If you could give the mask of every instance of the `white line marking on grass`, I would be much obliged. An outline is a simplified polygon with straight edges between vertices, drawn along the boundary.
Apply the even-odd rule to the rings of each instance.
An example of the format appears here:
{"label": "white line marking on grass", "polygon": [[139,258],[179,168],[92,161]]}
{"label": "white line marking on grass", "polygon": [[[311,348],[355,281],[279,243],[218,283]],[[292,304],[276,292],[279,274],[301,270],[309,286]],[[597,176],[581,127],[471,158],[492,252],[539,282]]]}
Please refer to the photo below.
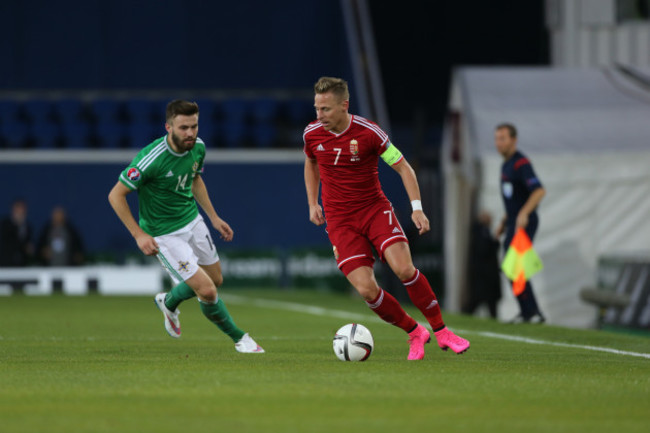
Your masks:
{"label": "white line marking on grass", "polygon": [[[240,304],[252,305],[256,307],[277,309],[314,315],[340,318],[348,320],[361,321],[360,320],[385,323],[381,319],[376,316],[350,312],[350,311],[329,309],[317,306],[302,304],[298,303],[256,298],[250,298],[242,296],[228,294],[221,297],[229,302]],[[534,339],[526,337],[491,332],[460,330],[457,332],[477,335],[490,338],[520,342],[528,344],[546,345],[560,347],[581,349],[608,353],[626,356],[640,357],[650,359],[650,354],[637,352],[625,351],[611,348],[558,342]]]}
{"label": "white line marking on grass", "polygon": [[464,332],[471,333],[482,336],[499,339],[521,342],[529,344],[548,345],[557,347],[576,348],[587,350],[603,352],[621,355],[640,357],[650,359],[650,354],[636,352],[626,351],[604,347],[557,342],[541,340],[518,336],[488,332],[482,332],[462,331]]}

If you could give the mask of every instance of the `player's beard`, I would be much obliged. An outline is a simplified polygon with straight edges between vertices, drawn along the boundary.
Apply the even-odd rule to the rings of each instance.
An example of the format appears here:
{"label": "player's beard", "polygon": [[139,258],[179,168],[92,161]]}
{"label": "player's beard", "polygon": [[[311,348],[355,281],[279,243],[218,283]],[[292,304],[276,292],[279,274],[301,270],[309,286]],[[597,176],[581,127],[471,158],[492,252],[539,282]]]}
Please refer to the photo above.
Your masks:
{"label": "player's beard", "polygon": [[196,137],[194,137],[190,140],[184,140],[182,139],[177,135],[172,132],[171,136],[173,144],[182,152],[188,151],[192,149],[193,149],[194,146],[196,142]]}

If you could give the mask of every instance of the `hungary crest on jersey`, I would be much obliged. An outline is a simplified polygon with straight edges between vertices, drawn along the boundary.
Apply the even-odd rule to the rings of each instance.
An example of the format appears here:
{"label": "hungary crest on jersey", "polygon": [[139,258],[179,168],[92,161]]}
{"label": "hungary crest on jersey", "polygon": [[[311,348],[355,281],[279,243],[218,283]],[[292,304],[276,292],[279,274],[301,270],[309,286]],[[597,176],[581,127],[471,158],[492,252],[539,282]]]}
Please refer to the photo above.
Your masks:
{"label": "hungary crest on jersey", "polygon": [[359,147],[358,142],[355,138],[350,141],[350,152],[352,156],[350,160],[353,162],[355,161],[359,161],[361,159],[358,157]]}

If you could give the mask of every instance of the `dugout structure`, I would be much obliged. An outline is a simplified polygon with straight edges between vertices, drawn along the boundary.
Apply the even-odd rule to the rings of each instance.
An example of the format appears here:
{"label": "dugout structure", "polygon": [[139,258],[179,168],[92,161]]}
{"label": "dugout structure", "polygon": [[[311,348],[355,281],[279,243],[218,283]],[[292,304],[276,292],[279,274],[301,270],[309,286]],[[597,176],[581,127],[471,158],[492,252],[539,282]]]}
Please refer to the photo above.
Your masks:
{"label": "dugout structure", "polygon": [[[532,278],[538,300],[550,323],[578,327],[594,326],[594,308],[580,300],[580,288],[597,285],[599,257],[614,254],[645,254],[650,248],[650,169],[650,70],[636,70],[620,67],[597,69],[560,69],[545,67],[495,67],[491,68],[460,68],[454,71],[441,157],[445,182],[445,265],[447,308],[458,311],[471,270],[468,265],[469,225],[473,214],[480,209],[488,210],[497,222],[504,213],[499,187],[501,157],[495,150],[493,137],[495,125],[504,122],[514,123],[519,131],[519,147],[530,159],[547,192],[539,210],[540,226],[534,245],[545,265],[544,271]],[[504,280],[500,317],[507,318],[517,313],[515,300]]]}

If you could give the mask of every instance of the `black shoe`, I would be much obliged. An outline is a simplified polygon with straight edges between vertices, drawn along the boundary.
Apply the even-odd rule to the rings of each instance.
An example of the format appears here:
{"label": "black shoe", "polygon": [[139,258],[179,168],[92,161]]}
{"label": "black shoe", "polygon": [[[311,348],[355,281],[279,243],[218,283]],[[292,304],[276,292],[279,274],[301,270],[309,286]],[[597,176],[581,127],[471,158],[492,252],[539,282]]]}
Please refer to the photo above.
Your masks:
{"label": "black shoe", "polygon": [[529,317],[525,317],[520,313],[507,323],[514,324],[530,323],[533,324],[541,324],[545,322],[545,317],[540,313],[536,313]]}

